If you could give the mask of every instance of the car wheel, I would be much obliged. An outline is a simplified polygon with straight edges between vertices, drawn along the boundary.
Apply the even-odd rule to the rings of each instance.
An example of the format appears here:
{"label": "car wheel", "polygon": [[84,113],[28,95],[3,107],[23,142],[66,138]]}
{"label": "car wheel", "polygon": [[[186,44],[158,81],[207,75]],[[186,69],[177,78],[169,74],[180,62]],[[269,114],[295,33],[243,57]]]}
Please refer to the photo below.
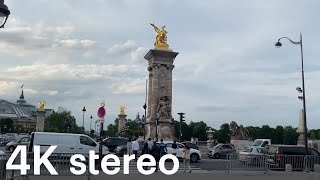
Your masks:
{"label": "car wheel", "polygon": [[14,146],[10,146],[9,148],[9,152],[12,153],[14,152],[15,148]]}
{"label": "car wheel", "polygon": [[199,156],[196,154],[191,154],[190,157],[190,161],[193,162],[197,162],[199,160]]}
{"label": "car wheel", "polygon": [[221,157],[222,156],[218,153],[215,153],[214,156],[215,159],[220,159]]}

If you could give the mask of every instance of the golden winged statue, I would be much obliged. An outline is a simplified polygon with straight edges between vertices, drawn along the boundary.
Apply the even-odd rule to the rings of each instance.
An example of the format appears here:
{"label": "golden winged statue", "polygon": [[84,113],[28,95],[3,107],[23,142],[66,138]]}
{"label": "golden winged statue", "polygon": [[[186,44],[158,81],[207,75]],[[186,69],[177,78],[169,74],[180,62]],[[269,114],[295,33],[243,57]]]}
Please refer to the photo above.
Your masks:
{"label": "golden winged statue", "polygon": [[39,110],[45,110],[45,101],[42,101],[38,103],[38,106]]}
{"label": "golden winged statue", "polygon": [[120,106],[120,115],[126,115],[125,112],[126,107],[124,106]]}
{"label": "golden winged statue", "polygon": [[152,23],[150,23],[152,27],[153,25],[155,32],[156,30],[157,35],[156,36],[156,40],[154,44],[154,47],[159,49],[172,50],[169,47],[169,46],[166,41],[167,41],[167,33],[168,33],[165,29],[166,26],[165,25],[160,28],[159,28]]}

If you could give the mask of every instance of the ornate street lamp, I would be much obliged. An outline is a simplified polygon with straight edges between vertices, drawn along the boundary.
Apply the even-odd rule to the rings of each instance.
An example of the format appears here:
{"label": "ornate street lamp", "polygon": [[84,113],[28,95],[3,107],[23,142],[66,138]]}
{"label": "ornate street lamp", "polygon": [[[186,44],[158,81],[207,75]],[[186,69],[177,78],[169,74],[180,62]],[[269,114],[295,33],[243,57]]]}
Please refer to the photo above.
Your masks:
{"label": "ornate street lamp", "polygon": [[5,23],[6,23],[8,18],[10,14],[10,10],[8,8],[4,3],[4,0],[0,0],[0,28],[4,28]]}
{"label": "ornate street lamp", "polygon": [[287,37],[281,37],[275,44],[276,47],[279,48],[283,45],[282,44],[280,41],[282,39],[288,39],[292,44],[296,45],[300,45],[301,61],[302,83],[302,88],[298,87],[296,89],[298,92],[303,94],[302,96],[298,96],[298,99],[303,101],[304,119],[304,136],[305,150],[306,156],[308,152],[308,148],[307,131],[306,108],[306,100],[305,91],[304,74],[304,68],[303,53],[302,36],[301,32],[300,34],[300,41],[296,42]]}
{"label": "ornate street lamp", "polygon": [[84,106],[82,110],[83,112],[83,123],[82,126],[84,130],[84,115],[86,111],[86,108]]}

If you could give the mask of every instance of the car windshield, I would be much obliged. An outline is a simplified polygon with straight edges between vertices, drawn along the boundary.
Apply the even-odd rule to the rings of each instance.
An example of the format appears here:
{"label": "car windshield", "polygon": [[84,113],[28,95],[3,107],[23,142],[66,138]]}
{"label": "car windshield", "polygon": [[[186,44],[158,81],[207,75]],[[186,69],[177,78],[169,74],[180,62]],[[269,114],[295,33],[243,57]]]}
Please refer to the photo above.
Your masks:
{"label": "car windshield", "polygon": [[245,147],[243,150],[243,152],[252,152],[252,148],[249,147]]}
{"label": "car windshield", "polygon": [[264,142],[260,140],[256,141],[254,141],[252,145],[253,146],[259,146]]}
{"label": "car windshield", "polygon": [[212,148],[215,148],[213,149],[219,148],[223,145],[222,144],[218,144]]}

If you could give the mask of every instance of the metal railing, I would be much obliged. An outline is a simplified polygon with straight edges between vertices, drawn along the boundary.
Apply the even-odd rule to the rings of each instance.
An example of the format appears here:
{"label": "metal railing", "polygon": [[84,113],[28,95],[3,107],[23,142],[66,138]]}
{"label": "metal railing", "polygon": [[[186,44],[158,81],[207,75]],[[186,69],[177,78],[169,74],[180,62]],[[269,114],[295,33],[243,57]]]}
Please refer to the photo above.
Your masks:
{"label": "metal railing", "polygon": [[[38,175],[34,175],[34,161],[33,154],[28,154],[27,157],[27,164],[30,165],[30,169],[28,170],[26,175],[21,175],[20,170],[9,170],[5,167],[10,157],[10,155],[1,155],[0,158],[0,180],[4,180],[23,179],[29,179],[30,176],[40,176]],[[60,177],[61,176],[76,176],[70,171],[70,167],[75,167],[70,163],[70,159],[73,154],[51,154],[51,155],[48,159]],[[83,163],[86,165],[86,172],[81,176],[86,176],[88,180],[90,180],[91,176],[90,172],[89,171],[89,166],[88,155],[83,155],[86,157],[86,161],[81,163]],[[47,176],[51,175],[51,174],[44,165],[41,165],[40,170],[40,175],[43,176]],[[13,164],[20,164],[20,156],[17,156],[15,159]]]}
{"label": "metal railing", "polygon": [[276,156],[268,155],[249,155],[233,154],[229,154],[227,160],[228,158],[228,164],[227,171],[264,171],[266,172],[274,170],[297,171],[314,171],[316,165],[320,165],[320,160],[319,156],[312,156],[284,155],[274,155]]}

